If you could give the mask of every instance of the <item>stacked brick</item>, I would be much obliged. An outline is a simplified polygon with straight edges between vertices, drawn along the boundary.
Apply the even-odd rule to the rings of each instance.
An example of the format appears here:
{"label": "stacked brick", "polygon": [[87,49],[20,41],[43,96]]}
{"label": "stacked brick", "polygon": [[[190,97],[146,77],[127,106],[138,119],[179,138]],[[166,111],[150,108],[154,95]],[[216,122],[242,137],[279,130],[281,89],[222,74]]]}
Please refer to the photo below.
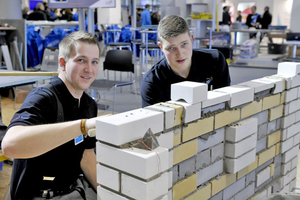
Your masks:
{"label": "stacked brick", "polygon": [[[279,63],[277,75],[257,79],[236,85],[208,91],[206,84],[190,82],[183,82],[171,85],[171,101],[107,117],[98,118],[96,126],[97,138],[97,164],[98,198],[103,200],[110,199],[158,199],[173,200],[185,199],[189,200],[198,199],[224,200],[231,199],[238,200],[253,199],[260,199],[274,193],[291,191],[295,188],[298,158],[300,133],[300,74],[300,63],[285,63]],[[143,139],[148,132],[151,136],[147,144]],[[154,146],[156,140],[159,146]]]}

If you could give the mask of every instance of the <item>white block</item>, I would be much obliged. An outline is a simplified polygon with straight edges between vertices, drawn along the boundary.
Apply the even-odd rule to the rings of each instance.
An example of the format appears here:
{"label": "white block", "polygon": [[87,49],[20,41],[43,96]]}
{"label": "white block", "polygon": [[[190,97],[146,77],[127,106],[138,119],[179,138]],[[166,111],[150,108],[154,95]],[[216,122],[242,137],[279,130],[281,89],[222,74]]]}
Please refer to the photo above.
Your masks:
{"label": "white block", "polygon": [[254,93],[256,93],[267,90],[273,88],[275,84],[271,82],[263,80],[264,79],[255,79],[253,80],[241,83],[238,84],[238,85],[254,88]]}
{"label": "white block", "polygon": [[300,126],[300,122],[296,123],[286,129],[286,138],[289,138],[297,134],[298,132],[299,134]]}
{"label": "white block", "polygon": [[280,193],[285,194],[290,192],[289,189],[289,184],[287,185],[285,185],[280,192]]}
{"label": "white block", "polygon": [[270,178],[270,174],[271,168],[269,167],[267,167],[261,171],[258,173],[257,172],[256,179],[256,187],[257,187],[263,183]]}
{"label": "white block", "polygon": [[292,180],[289,184],[289,190],[291,193],[294,189],[295,187],[296,189],[296,180],[297,182],[296,178]]}
{"label": "white block", "polygon": [[156,111],[159,111],[164,113],[164,129],[168,129],[173,127],[174,125],[174,123],[175,109],[173,108],[161,105],[152,105],[147,107],[143,108],[145,109],[148,109]]}
{"label": "white block", "polygon": [[289,102],[294,100],[298,98],[298,88],[292,88],[292,89],[285,91],[285,102]]}
{"label": "white block", "polygon": [[232,158],[236,158],[254,148],[255,146],[256,148],[257,138],[257,134],[254,134],[249,137],[236,143],[225,143],[225,156]]}
{"label": "white block", "polygon": [[283,153],[290,149],[294,146],[293,143],[293,137],[292,137],[290,138],[289,138],[286,140],[282,142],[281,141],[280,149],[281,149],[280,153]]}
{"label": "white block", "polygon": [[223,170],[224,164],[223,160],[219,160],[211,165],[197,172],[197,186],[198,186],[213,178],[222,173],[223,173]]}
{"label": "white block", "polygon": [[292,88],[292,76],[286,75],[281,75],[275,74],[277,75],[272,75],[272,77],[277,78],[275,77],[284,79],[285,83],[285,87],[284,89],[288,90]]}
{"label": "white block", "polygon": [[298,94],[297,98],[300,98],[300,87],[296,87],[298,88]]}
{"label": "white block", "polygon": [[288,184],[295,178],[296,178],[297,174],[297,168],[294,168],[291,172],[287,173],[284,177],[283,175],[283,185],[287,185]]}
{"label": "white block", "polygon": [[298,100],[291,101],[289,104],[289,114],[293,113],[294,112],[299,110],[300,108],[300,99],[296,99]]}
{"label": "white block", "polygon": [[296,111],[296,114],[295,121],[298,122],[300,121],[300,111]]}
{"label": "white block", "polygon": [[140,180],[134,178],[125,174],[121,174],[121,193],[126,195],[134,199],[152,200],[157,198],[167,193],[168,191],[168,186],[169,178],[168,173],[163,173],[161,176],[148,182],[144,182]]}
{"label": "white block", "polygon": [[101,187],[102,186],[97,186],[97,195],[98,199],[103,200],[107,200],[105,199],[112,200],[128,200],[128,198],[123,197],[118,194],[112,192],[108,190]]}
{"label": "white block", "polygon": [[294,146],[298,144],[299,144],[300,140],[299,142],[300,138],[300,133],[298,133],[298,134],[294,136],[293,145]]}
{"label": "white block", "polygon": [[173,101],[177,101],[182,99],[186,102],[190,104],[196,104],[201,102],[207,99],[207,94],[208,88],[207,84],[195,82],[187,81],[183,81],[185,82],[176,83],[171,85],[171,100]]}
{"label": "white block", "polygon": [[106,167],[98,163],[97,166],[97,183],[98,183],[107,187],[113,190],[118,191],[119,191],[120,186],[119,171],[114,170]]}
{"label": "white block", "polygon": [[297,167],[298,163],[298,156],[296,156],[296,157],[292,159],[291,164],[291,169],[293,169]]}
{"label": "white block", "polygon": [[230,126],[227,126],[225,130],[225,140],[233,142],[236,142],[241,140],[251,135],[252,134],[257,132],[257,118],[250,118],[243,120],[236,123]]}
{"label": "white block", "polygon": [[193,104],[186,103],[182,101],[169,101],[167,102],[173,104],[183,106],[184,110],[184,115],[183,113],[182,119],[183,123],[188,123],[196,120],[200,118],[201,116],[201,103],[197,103]]}
{"label": "white block", "polygon": [[296,115],[296,113],[292,113],[292,114],[282,117],[281,122],[281,128],[285,128],[284,129],[290,126],[295,123]]}
{"label": "white block", "polygon": [[267,192],[267,190],[265,189],[261,190],[260,190],[255,193],[251,198],[248,199],[250,200],[260,200],[264,198],[268,195]]}
{"label": "white block", "polygon": [[244,168],[245,167],[249,165],[255,161],[256,154],[256,150],[255,148],[253,149],[247,153],[243,155],[238,158],[233,159],[231,158],[225,158],[225,166],[226,172],[232,173],[232,174],[237,172]]}
{"label": "white block", "polygon": [[173,185],[173,172],[171,171],[166,173],[168,173],[169,180],[168,178],[169,181],[168,182],[168,188],[171,189],[172,189]]}
{"label": "white block", "polygon": [[216,92],[220,92],[230,94],[230,99],[228,102],[228,103],[231,108],[250,102],[252,102],[254,98],[254,88],[247,87],[235,85],[233,86],[229,86],[221,88],[214,90]]}
{"label": "white block", "polygon": [[292,168],[291,167],[292,162],[291,161],[286,163],[285,163],[281,165],[281,175],[285,175],[286,174],[290,171],[291,171]]}
{"label": "white block", "polygon": [[205,149],[209,148],[219,143],[223,142],[224,138],[224,128],[220,128],[220,129],[215,130],[216,133],[209,136],[207,140],[199,138],[198,139],[198,152],[200,152]]}
{"label": "white block", "polygon": [[142,138],[148,130],[150,128],[154,134],[163,131],[164,123],[164,119],[163,121],[164,116],[162,112],[154,111],[147,109],[138,109],[118,114],[107,117],[101,117],[97,119],[96,124],[96,139],[105,142],[118,146],[138,139]]}
{"label": "white block", "polygon": [[209,106],[217,105],[221,103],[226,102],[230,100],[230,94],[217,92],[213,91],[208,91],[207,96],[207,100],[203,101],[202,104],[202,108],[211,107]]}
{"label": "white block", "polygon": [[121,149],[112,147],[99,142],[97,142],[96,145],[97,155],[97,161],[101,163],[123,171],[141,178],[146,179],[150,178],[168,169],[169,165],[169,157],[168,159],[169,152],[166,148],[158,147],[151,151],[140,149],[135,148]]}
{"label": "white block", "polygon": [[300,73],[300,63],[294,62],[282,62],[278,64],[277,73],[277,74],[281,75],[285,75],[296,76]]}
{"label": "white block", "polygon": [[163,147],[164,148],[169,149],[173,148],[173,142],[174,134],[174,130],[171,130],[171,131],[164,133],[163,133],[158,136],[156,136],[157,141],[158,139],[159,146]]}
{"label": "white block", "polygon": [[272,94],[276,94],[282,92],[285,88],[283,87],[284,85],[283,79],[281,78],[269,76],[267,77],[261,78],[261,80],[266,81],[268,81],[274,83],[275,85],[274,92],[273,90]]}
{"label": "white block", "polygon": [[299,145],[295,146],[293,148],[282,154],[282,163],[286,163],[296,156],[298,155],[299,149]]}
{"label": "white block", "polygon": [[169,152],[169,163],[168,168],[172,168],[173,166],[173,150],[172,150],[170,151]]}

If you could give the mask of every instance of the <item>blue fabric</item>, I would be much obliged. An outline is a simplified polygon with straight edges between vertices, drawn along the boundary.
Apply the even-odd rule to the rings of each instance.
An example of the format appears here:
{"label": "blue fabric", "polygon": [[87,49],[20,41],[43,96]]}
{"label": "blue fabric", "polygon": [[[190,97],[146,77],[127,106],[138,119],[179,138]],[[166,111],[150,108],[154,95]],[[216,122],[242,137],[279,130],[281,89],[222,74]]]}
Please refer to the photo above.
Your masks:
{"label": "blue fabric", "polygon": [[128,26],[122,27],[121,31],[122,29],[120,37],[119,42],[130,42],[131,40],[131,33],[130,29],[131,25],[126,25]]}
{"label": "blue fabric", "polygon": [[[115,42],[119,42],[120,37],[121,33],[118,31],[112,32],[114,31],[105,31],[104,34],[104,40],[105,38],[104,42],[106,46],[108,43]],[[112,26],[108,26],[107,29],[108,30],[120,30],[120,28],[116,25]]]}
{"label": "blue fabric", "polygon": [[74,15],[73,13],[72,19],[73,17],[73,21],[78,21],[78,15],[79,15],[77,11]]}
{"label": "blue fabric", "polygon": [[58,47],[59,43],[65,36],[65,31],[61,28],[57,28],[53,29],[50,33],[50,34],[45,37],[45,47]]}
{"label": "blue fabric", "polygon": [[144,9],[142,13],[141,12],[142,22],[142,26],[151,25],[152,25],[151,20],[151,14],[149,10],[148,9]]}
{"label": "blue fabric", "polygon": [[44,49],[44,42],[38,31],[39,30],[38,26],[34,25],[28,25],[26,34],[27,36],[27,50],[28,66],[26,67],[34,67],[42,62],[42,58]]}

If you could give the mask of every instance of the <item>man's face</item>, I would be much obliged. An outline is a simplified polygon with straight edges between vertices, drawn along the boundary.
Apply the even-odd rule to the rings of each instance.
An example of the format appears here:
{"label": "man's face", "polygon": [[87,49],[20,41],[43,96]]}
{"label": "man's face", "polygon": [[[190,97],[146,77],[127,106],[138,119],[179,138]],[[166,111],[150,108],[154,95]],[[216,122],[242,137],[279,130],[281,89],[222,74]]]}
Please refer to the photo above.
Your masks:
{"label": "man's face", "polygon": [[99,50],[96,44],[91,44],[83,42],[76,42],[73,49],[69,56],[69,58],[67,62],[62,58],[59,59],[61,69],[62,73],[62,77],[61,77],[68,88],[73,95],[77,93],[81,94],[84,90],[88,89],[91,84],[97,76],[99,69],[98,62],[99,64]]}
{"label": "man's face", "polygon": [[184,77],[188,74],[191,66],[192,48],[193,35],[192,34],[188,35],[188,33],[183,33],[179,35],[178,36],[167,39],[162,39],[162,42],[159,42],[158,44],[165,55],[166,58],[168,63],[174,72]]}
{"label": "man's face", "polygon": [[256,12],[256,8],[255,7],[251,7],[252,13],[255,13]]}

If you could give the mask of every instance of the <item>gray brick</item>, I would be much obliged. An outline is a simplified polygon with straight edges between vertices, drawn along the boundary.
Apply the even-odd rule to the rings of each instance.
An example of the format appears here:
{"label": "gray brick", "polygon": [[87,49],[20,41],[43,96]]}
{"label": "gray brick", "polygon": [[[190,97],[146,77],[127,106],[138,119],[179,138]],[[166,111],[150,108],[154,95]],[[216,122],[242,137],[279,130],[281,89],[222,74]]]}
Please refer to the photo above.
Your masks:
{"label": "gray brick", "polygon": [[223,195],[223,191],[222,191],[218,193],[209,199],[210,200],[221,200]]}
{"label": "gray brick", "polygon": [[222,173],[223,171],[223,160],[220,160],[211,165],[206,168],[203,169],[198,172],[197,173],[197,186],[198,186],[213,178],[218,175]]}
{"label": "gray brick", "polygon": [[268,125],[269,124],[265,123],[258,126],[258,138],[257,136],[258,140],[266,136],[267,135],[267,131]]}
{"label": "gray brick", "polygon": [[211,158],[210,153],[210,149],[207,149],[197,154],[196,161],[196,169],[201,169],[207,167],[210,163]]}
{"label": "gray brick", "polygon": [[196,162],[196,156],[194,156],[184,161],[179,164],[179,180],[184,179],[182,178],[188,177],[193,173],[194,173],[196,169],[195,170]]}
{"label": "gray brick", "polygon": [[276,131],[276,120],[274,120],[268,123],[268,127],[267,134],[274,133],[272,132]]}
{"label": "gray brick", "polygon": [[225,131],[224,127],[219,129],[218,129],[215,131],[216,133],[209,136],[207,140],[199,138],[198,141],[198,152],[200,152],[215,145],[224,141],[224,135]]}
{"label": "gray brick", "polygon": [[245,200],[252,196],[254,193],[254,187],[255,183],[254,182],[248,186],[243,190],[237,194],[236,194],[234,199],[237,200]]}
{"label": "gray brick", "polygon": [[277,179],[277,180],[272,182],[271,184],[272,188],[272,193],[276,193],[280,192],[281,188],[281,179]]}
{"label": "gray brick", "polygon": [[173,178],[172,182],[174,185],[177,181],[178,183],[179,174],[178,169],[178,165],[174,165],[176,166],[173,166],[172,170],[173,174]]}
{"label": "gray brick", "polygon": [[256,149],[256,153],[261,151],[267,148],[267,137],[264,137],[260,139],[257,141]]}
{"label": "gray brick", "polygon": [[253,171],[249,173],[245,176],[246,178],[246,186],[247,186],[253,182],[255,182],[256,174],[255,170],[253,170]]}
{"label": "gray brick", "polygon": [[224,156],[224,143],[221,143],[211,148],[211,161],[212,163],[223,158]]}
{"label": "gray brick", "polygon": [[274,175],[273,177],[275,178],[281,176],[281,165],[277,165],[279,166],[275,166]]}
{"label": "gray brick", "polygon": [[252,116],[252,118],[257,118],[257,122],[259,126],[260,125],[268,121],[268,110],[261,112]]}
{"label": "gray brick", "polygon": [[242,177],[242,178],[238,180],[223,190],[223,200],[227,200],[231,197],[238,193],[240,191],[244,189],[245,187],[245,177]]}
{"label": "gray brick", "polygon": [[281,118],[277,118],[279,119],[276,119],[276,130],[280,129],[281,127]]}
{"label": "gray brick", "polygon": [[282,164],[281,163],[282,154],[278,154],[278,155],[274,157],[274,163],[275,167]]}
{"label": "gray brick", "polygon": [[221,112],[221,110],[225,110],[225,103],[222,103],[212,106],[204,108],[202,108],[201,112],[201,116],[203,117],[207,117],[211,115],[211,113],[216,112],[220,110]]}
{"label": "gray brick", "polygon": [[275,161],[274,160],[273,158],[271,159],[259,166],[255,169],[256,173],[258,173],[262,170],[268,166]]}
{"label": "gray brick", "polygon": [[257,187],[255,188],[255,192],[259,191],[260,190],[273,181],[273,177],[270,177],[270,178]]}

